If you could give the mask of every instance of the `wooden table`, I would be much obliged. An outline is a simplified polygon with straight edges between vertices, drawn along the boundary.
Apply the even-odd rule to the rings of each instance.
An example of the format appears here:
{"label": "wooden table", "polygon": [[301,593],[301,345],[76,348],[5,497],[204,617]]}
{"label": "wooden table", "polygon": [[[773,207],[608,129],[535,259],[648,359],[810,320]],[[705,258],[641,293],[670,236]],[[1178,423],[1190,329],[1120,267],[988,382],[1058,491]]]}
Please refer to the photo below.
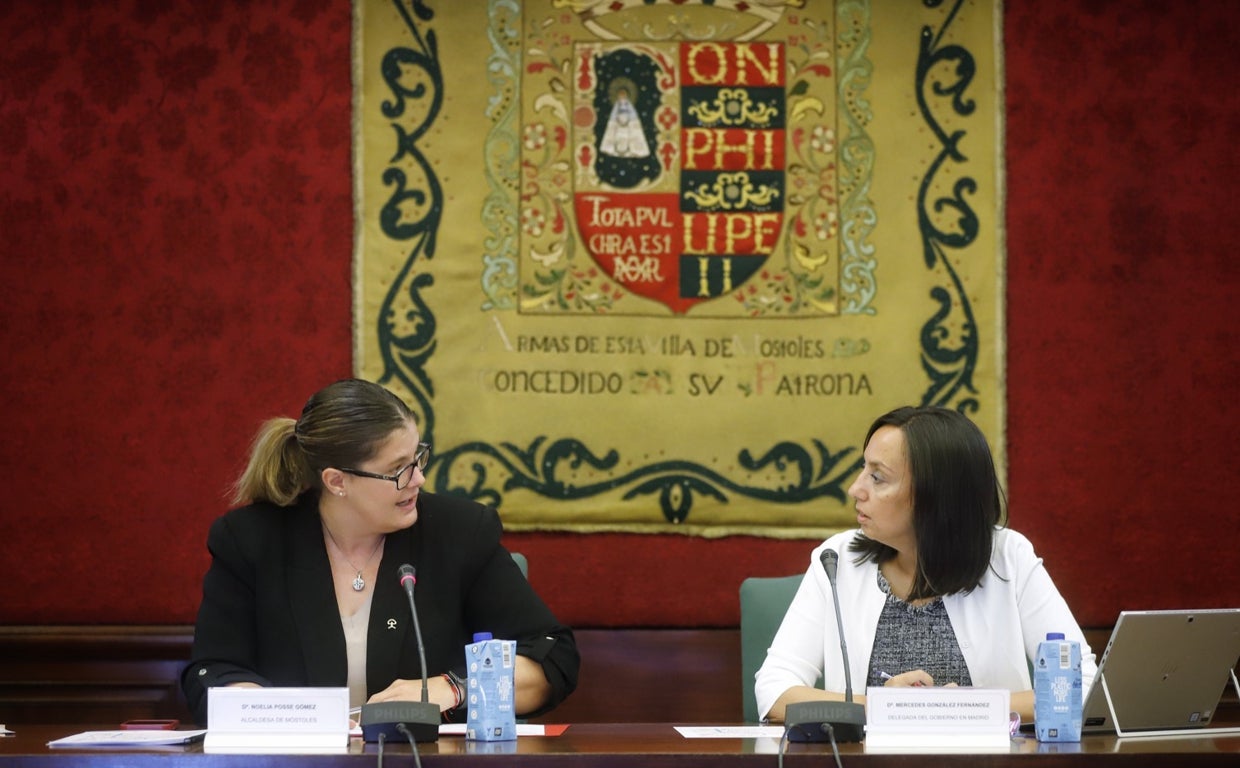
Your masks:
{"label": "wooden table", "polygon": [[[489,766],[619,768],[626,766],[688,768],[777,765],[778,739],[686,739],[669,724],[576,724],[559,737],[522,737],[514,742],[487,744],[468,742],[457,736],[442,736],[438,742],[418,745],[425,768],[437,766]],[[1040,744],[1031,737],[1016,738],[1006,754],[920,754],[867,752],[862,743],[839,746],[844,766],[901,767],[932,765],[977,767],[1018,766],[1240,766],[1240,736],[1163,739],[1116,739],[1110,736],[1089,736],[1078,744]],[[203,754],[202,744],[138,750],[94,749],[50,749],[45,743],[84,730],[108,730],[67,725],[27,725],[14,727],[18,734],[0,739],[0,765],[9,768],[51,768],[59,766],[181,768],[218,768],[306,766],[376,766],[378,746],[355,739],[346,755],[235,755]],[[789,744],[784,763],[790,768],[810,766],[834,766],[829,744]],[[413,765],[408,744],[388,744],[384,764],[403,768]]]}

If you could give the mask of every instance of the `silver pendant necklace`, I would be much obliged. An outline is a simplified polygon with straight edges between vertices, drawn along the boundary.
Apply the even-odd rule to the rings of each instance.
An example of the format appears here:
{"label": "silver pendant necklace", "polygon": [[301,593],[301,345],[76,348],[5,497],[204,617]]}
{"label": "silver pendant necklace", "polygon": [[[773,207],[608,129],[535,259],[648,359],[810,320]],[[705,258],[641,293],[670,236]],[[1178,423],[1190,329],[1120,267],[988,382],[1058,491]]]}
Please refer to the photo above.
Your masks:
{"label": "silver pendant necklace", "polygon": [[[359,592],[363,591],[366,587],[366,582],[363,575],[363,569],[357,567],[349,559],[324,521],[323,527],[331,541],[336,547],[338,551],[352,569],[355,570],[356,574],[351,584],[354,591]],[[376,554],[382,546],[385,540],[385,536],[381,536],[375,548],[363,566],[368,567]]]}

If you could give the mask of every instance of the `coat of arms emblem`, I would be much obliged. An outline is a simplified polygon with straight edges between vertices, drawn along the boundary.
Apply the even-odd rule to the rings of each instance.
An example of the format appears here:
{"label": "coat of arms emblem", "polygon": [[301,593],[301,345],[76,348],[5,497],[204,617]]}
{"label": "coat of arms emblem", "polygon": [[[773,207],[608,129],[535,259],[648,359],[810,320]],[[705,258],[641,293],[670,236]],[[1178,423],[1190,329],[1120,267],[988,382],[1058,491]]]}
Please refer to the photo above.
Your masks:
{"label": "coat of arms emblem", "polygon": [[575,218],[580,235],[592,259],[617,285],[683,314],[696,304],[734,292],[762,268],[778,242],[785,218],[785,62],[782,42],[683,42],[668,44],[597,44],[577,46],[574,57],[573,148]]}

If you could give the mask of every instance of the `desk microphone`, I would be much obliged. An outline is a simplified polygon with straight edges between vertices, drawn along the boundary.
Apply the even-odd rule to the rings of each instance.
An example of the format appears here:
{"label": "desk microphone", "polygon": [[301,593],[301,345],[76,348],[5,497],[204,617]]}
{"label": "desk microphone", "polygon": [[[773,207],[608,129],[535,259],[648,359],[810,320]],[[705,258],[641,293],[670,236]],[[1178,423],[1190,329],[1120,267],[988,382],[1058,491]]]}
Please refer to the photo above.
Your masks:
{"label": "desk microphone", "polygon": [[421,697],[421,703],[429,703],[429,698],[427,676],[427,668],[424,645],[414,600],[414,588],[416,584],[416,572],[413,566],[404,563],[398,570],[401,584],[405,591],[410,608],[414,629],[422,676]]}
{"label": "desk microphone", "polygon": [[839,554],[828,547],[819,556],[830,583],[841,648],[841,654],[845,677],[845,698],[843,702],[823,701],[803,702],[786,705],[785,721],[788,740],[795,742],[813,742],[830,740],[836,742],[857,742],[863,739],[866,720],[864,705],[853,702],[851,674],[839,601],[836,579]]}
{"label": "desk microphone", "polygon": [[360,715],[364,738],[368,741],[378,741],[381,732],[386,739],[398,738],[412,734],[413,741],[422,742],[437,741],[441,716],[439,706],[429,701],[425,651],[413,595],[416,579],[415,567],[404,563],[399,569],[400,582],[406,593],[412,618],[421,669],[422,685],[420,702],[396,701],[362,705]]}

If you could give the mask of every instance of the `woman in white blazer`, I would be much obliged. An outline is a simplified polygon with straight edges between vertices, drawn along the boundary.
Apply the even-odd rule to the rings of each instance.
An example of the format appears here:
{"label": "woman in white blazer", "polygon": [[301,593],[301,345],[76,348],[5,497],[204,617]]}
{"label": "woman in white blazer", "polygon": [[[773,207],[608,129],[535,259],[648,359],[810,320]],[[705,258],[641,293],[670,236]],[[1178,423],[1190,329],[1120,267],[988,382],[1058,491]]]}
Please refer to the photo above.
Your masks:
{"label": "woman in white blazer", "polygon": [[[856,701],[864,702],[865,687],[953,685],[1006,688],[1012,692],[1012,708],[1028,721],[1033,718],[1033,697],[1028,662],[1048,632],[1059,632],[1082,645],[1083,690],[1088,690],[1096,671],[1095,657],[1072,614],[1025,536],[1004,527],[1006,515],[989,447],[979,428],[960,413],[939,407],[903,407],[878,418],[866,434],[863,469],[848,491],[856,502],[858,528],[832,536],[815,549],[803,581],[756,676],[755,692],[759,713],[768,720],[782,722],[787,704],[804,701],[844,699],[845,677],[831,588],[819,556],[828,548],[838,555],[837,587]],[[813,687],[821,675],[825,690]]]}

